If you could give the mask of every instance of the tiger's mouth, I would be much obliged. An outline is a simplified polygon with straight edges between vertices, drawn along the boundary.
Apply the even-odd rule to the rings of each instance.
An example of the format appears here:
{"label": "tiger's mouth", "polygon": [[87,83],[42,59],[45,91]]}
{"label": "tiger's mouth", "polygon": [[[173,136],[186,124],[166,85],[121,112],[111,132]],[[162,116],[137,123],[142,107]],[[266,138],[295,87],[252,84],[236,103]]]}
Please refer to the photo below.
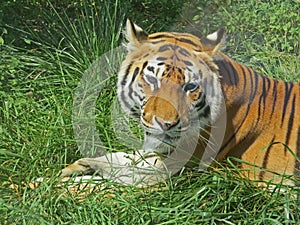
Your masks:
{"label": "tiger's mouth", "polygon": [[144,150],[145,150],[149,152],[156,152],[164,154],[167,154],[173,151],[176,147],[176,143],[178,139],[178,137],[174,137],[167,134],[168,133],[157,134],[146,132],[145,131],[144,142],[144,147],[143,145]]}
{"label": "tiger's mouth", "polygon": [[178,121],[178,123],[174,126],[173,126],[169,129],[157,129],[157,128],[142,124],[144,128],[144,146],[143,146],[146,151],[153,151],[158,152],[164,154],[168,154],[174,150],[179,139],[184,136],[184,135],[189,128],[189,126],[181,126],[180,121]]}

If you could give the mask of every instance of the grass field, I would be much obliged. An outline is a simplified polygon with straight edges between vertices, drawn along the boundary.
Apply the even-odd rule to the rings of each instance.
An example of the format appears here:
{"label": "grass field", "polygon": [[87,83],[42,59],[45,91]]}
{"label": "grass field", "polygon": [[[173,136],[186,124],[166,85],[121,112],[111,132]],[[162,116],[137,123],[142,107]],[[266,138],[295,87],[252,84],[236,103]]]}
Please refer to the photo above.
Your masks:
{"label": "grass field", "polygon": [[[63,185],[57,186],[58,180],[56,176],[64,166],[83,156],[78,150],[73,130],[72,118],[73,102],[76,88],[85,72],[96,59],[119,46],[122,40],[122,30],[125,18],[129,17],[149,31],[192,31],[206,34],[224,26],[230,38],[224,51],[233,58],[266,75],[289,81],[300,81],[300,56],[299,52],[300,28],[300,2],[295,0],[249,1],[205,1],[197,0],[183,1],[139,1],[135,0],[125,1],[49,1],[43,0],[37,1],[21,0],[19,1],[4,1],[0,8],[0,224],[196,224],[300,224],[300,190],[296,187],[275,186],[271,191],[256,187],[255,183],[239,177],[233,167],[222,165],[204,172],[192,171],[185,171],[157,187],[144,190],[132,187],[125,187],[102,180],[93,192],[78,191],[74,194]],[[112,72],[111,76],[104,83],[96,105],[96,127],[102,142],[108,150],[123,150],[127,147],[115,137],[111,119],[112,102],[116,100],[116,73]],[[41,183],[36,189],[31,189],[28,184],[39,177],[47,177],[49,181]]]}

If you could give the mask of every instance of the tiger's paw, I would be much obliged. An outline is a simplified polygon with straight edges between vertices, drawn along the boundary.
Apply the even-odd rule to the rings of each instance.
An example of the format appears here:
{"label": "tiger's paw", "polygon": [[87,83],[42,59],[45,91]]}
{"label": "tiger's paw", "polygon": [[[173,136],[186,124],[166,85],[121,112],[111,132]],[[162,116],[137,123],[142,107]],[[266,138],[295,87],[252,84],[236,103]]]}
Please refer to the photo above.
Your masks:
{"label": "tiger's paw", "polygon": [[91,172],[91,169],[88,163],[87,164],[84,160],[80,159],[81,160],[78,160],[72,164],[69,165],[61,170],[61,172],[60,176],[63,177],[67,177],[72,175],[76,173],[86,173]]}
{"label": "tiger's paw", "polygon": [[70,176],[74,174],[82,174],[86,175],[87,174],[91,174],[101,169],[101,162],[94,160],[96,159],[88,158],[83,158],[78,160],[73,163],[62,169],[60,176],[62,177],[66,177]]}

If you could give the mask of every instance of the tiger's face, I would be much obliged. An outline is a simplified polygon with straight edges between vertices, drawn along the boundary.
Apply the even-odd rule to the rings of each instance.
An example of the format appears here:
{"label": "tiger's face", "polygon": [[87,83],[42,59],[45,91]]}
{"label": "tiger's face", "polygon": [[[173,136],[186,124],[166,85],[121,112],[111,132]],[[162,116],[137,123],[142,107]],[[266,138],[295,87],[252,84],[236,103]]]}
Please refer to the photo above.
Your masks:
{"label": "tiger's face", "polygon": [[210,46],[204,46],[200,39],[193,35],[182,33],[156,33],[149,35],[145,33],[142,29],[128,20],[126,30],[128,42],[127,46],[128,54],[122,64],[118,77],[118,97],[122,107],[127,113],[138,117],[145,130],[145,134],[144,147],[145,151],[157,151],[163,153],[169,151],[169,147],[162,147],[168,145],[175,145],[177,140],[184,135],[187,130],[195,128],[203,130],[217,119],[220,109],[220,99],[222,95],[219,81],[218,68],[213,62],[213,58],[216,54],[223,37],[223,32],[216,33],[213,40],[206,39],[205,42],[210,42]]}

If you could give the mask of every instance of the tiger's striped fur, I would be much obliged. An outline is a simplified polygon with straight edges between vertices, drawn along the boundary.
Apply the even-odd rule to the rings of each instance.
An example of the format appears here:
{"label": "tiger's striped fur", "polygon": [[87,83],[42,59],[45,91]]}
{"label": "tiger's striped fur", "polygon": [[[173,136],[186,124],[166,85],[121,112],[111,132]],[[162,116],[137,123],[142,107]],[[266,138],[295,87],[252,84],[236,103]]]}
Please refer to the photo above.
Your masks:
{"label": "tiger's striped fur", "polygon": [[[228,156],[233,156],[241,160],[239,164],[245,175],[251,179],[276,182],[281,182],[281,177],[275,174],[295,175],[298,179],[300,170],[300,162],[295,158],[300,157],[300,88],[299,83],[288,83],[260,75],[251,69],[231,59],[220,51],[224,38],[224,31],[220,30],[204,38],[199,38],[190,34],[184,33],[162,32],[149,35],[139,27],[128,20],[126,25],[127,47],[128,53],[121,66],[117,84],[119,100],[124,111],[138,118],[145,129],[143,149],[132,153],[112,153],[96,158],[83,158],[70,165],[62,170],[62,176],[67,176],[76,172],[86,173],[96,171],[100,172],[101,177],[122,183],[144,186],[158,182],[168,177],[163,169],[164,165],[158,153],[169,154],[174,150],[177,143],[182,138],[188,142],[193,141],[191,137],[187,135],[190,130],[198,130],[194,156],[202,159],[208,146],[216,155],[215,160],[221,160]],[[211,134],[223,130],[223,136],[214,136],[215,140],[221,142],[220,147],[211,143]],[[286,184],[294,184],[291,180],[285,180]],[[223,120],[225,126],[219,126]]]}
{"label": "tiger's striped fur", "polygon": [[[299,174],[299,163],[294,156],[300,156],[300,88],[299,83],[289,83],[263,76],[242,64],[236,62],[220,52],[220,48],[224,39],[224,31],[220,30],[213,34],[201,39],[190,34],[165,32],[155,33],[149,35],[139,27],[128,20],[127,25],[128,53],[119,73],[118,82],[118,96],[123,109],[128,113],[138,117],[145,128],[145,151],[156,151],[164,153],[167,148],[159,147],[163,144],[161,138],[172,143],[172,131],[183,131],[193,126],[193,117],[198,117],[203,133],[199,137],[205,137],[220,115],[220,96],[224,96],[227,117],[225,135],[217,155],[216,159],[220,160],[227,156],[234,156],[246,162],[240,165],[250,179],[279,182],[281,180],[268,170],[281,174]],[[196,153],[201,156],[203,148],[206,143],[200,138]],[[223,93],[216,93],[221,89]]]}

